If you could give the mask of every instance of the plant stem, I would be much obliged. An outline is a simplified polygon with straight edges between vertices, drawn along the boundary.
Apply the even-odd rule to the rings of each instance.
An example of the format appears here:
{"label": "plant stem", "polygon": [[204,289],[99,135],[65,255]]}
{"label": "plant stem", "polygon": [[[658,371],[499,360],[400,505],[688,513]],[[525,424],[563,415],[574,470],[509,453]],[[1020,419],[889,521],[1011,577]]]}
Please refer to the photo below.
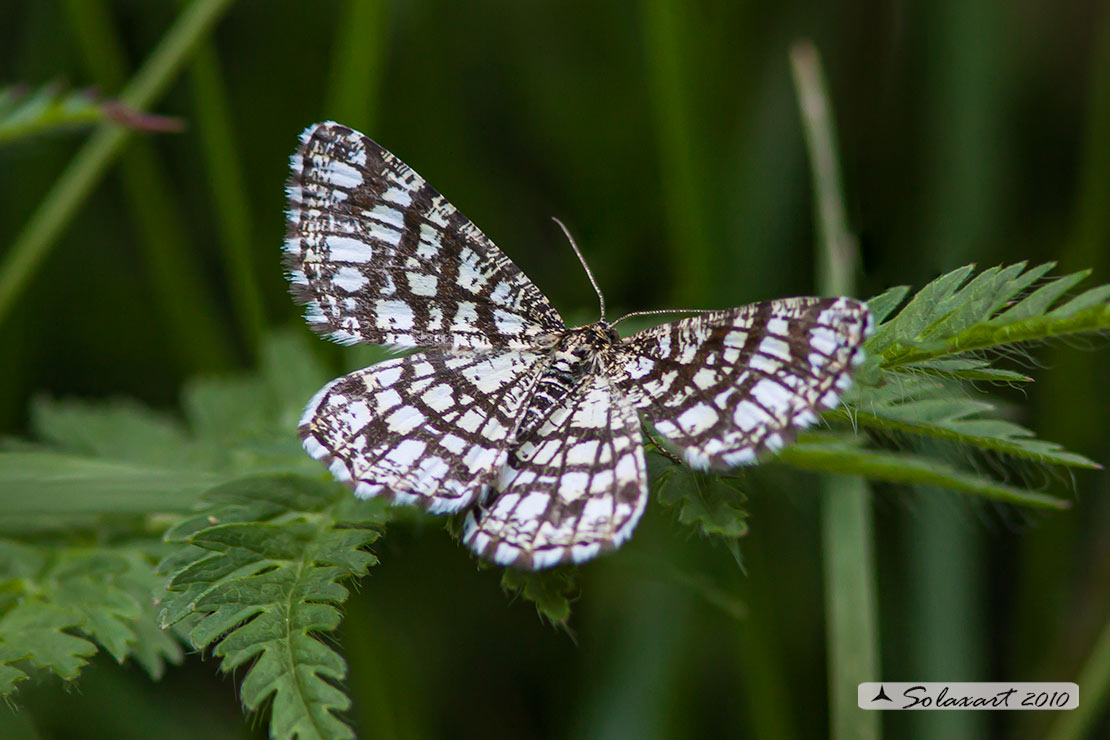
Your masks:
{"label": "plant stem", "polygon": [[1045,740],[1080,740],[1088,736],[1089,731],[1110,702],[1110,620],[1104,627],[1088,660],[1077,679],[1081,694],[1081,699],[1078,709],[1066,712],[1062,712],[1047,736]]}
{"label": "plant stem", "polygon": [[[168,351],[176,356],[178,366],[190,373],[228,365],[231,352],[213,300],[192,246],[187,237],[188,230],[177,204],[172,179],[166,175],[157,153],[147,138],[140,138],[131,142],[121,153],[119,164],[126,197],[129,204],[128,215],[137,237],[133,241],[147,270],[147,293],[168,329],[161,340]],[[117,89],[124,83],[127,66],[122,42],[113,26],[112,19],[102,0],[68,0],[67,7],[71,26],[86,66],[96,81],[105,89]]]}
{"label": "plant stem", "polygon": [[[873,526],[869,492],[863,479],[855,476],[827,476],[822,479],[822,545],[824,560],[830,714],[830,736],[837,740],[871,740],[880,737],[879,713],[860,710],[857,705],[857,685],[862,682],[879,680],[878,649],[878,623],[874,589],[876,578],[872,545]],[[799,42],[791,48],[792,67],[812,170],[818,235],[818,284],[822,294],[840,295],[853,293],[853,279],[858,260],[856,242],[847,230],[832,116],[817,50],[808,42]]]}
{"label": "plant stem", "polygon": [[679,304],[702,305],[707,287],[712,284],[712,265],[704,207],[705,197],[699,186],[704,179],[696,144],[698,138],[691,123],[689,96],[685,93],[695,77],[683,73],[682,64],[687,58],[687,5],[679,0],[645,0],[642,8],[644,45],[647,56],[647,69],[663,188],[663,200],[668,231],[668,239],[674,259],[676,300]]}
{"label": "plant stem", "polygon": [[799,42],[791,48],[792,69],[810,162],[815,204],[815,217],[819,245],[817,271],[818,290],[823,295],[848,295],[854,291],[854,276],[858,263],[858,250],[855,238],[848,230],[843,199],[840,169],[835,139],[835,126],[818,53],[810,42]]}
{"label": "plant stem", "polygon": [[264,304],[251,254],[253,222],[246,190],[239,148],[236,143],[228,109],[227,96],[215,47],[209,42],[204,42],[197,51],[189,73],[201,143],[211,183],[213,203],[220,230],[227,281],[242,333],[250,347],[253,359],[257,360],[266,327]]}
{"label": "plant stem", "polygon": [[337,29],[326,101],[326,116],[371,134],[378,119],[381,79],[387,41],[385,30],[388,0],[348,0]]}
{"label": "plant stem", "polygon": [[[0,323],[4,319],[63,231],[132,133],[120,125],[106,124],[99,127],[74,158],[18,235],[0,264]],[[145,110],[161,96],[192,51],[230,4],[231,0],[195,0],[177,19],[151,55],[119,96],[120,101],[137,110]]]}

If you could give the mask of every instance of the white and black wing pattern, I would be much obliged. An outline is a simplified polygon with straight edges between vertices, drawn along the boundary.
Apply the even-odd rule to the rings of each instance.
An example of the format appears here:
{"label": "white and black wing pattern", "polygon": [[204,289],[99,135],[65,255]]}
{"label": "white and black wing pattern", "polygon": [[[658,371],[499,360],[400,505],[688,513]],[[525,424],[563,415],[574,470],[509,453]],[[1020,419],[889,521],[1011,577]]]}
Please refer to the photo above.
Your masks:
{"label": "white and black wing pattern", "polygon": [[298,428],[306,450],[363,498],[383,497],[438,513],[467,513],[463,540],[473,551],[500,564],[533,569],[586,560],[619,545],[629,537],[646,507],[648,484],[640,425],[646,419],[697,468],[723,468],[752,463],[761,453],[775,451],[840,399],[872,324],[866,305],[850,299],[794,298],[710,313],[653,328],[622,340],[606,321],[568,329],[546,298],[498,248],[413,171],[364,135],[330,121],[307,128],[292,159],[285,258],[294,296],[307,306],[306,317],[315,330],[343,344],[362,342],[425,350],[346,375],[325,386],[310,402]]}
{"label": "white and black wing pattern", "polygon": [[315,330],[343,344],[368,343],[407,347],[474,348],[524,348],[536,345],[541,337],[564,331],[565,324],[543,294],[486,236],[411,169],[365,135],[331,121],[310,126],[301,136],[301,145],[291,159],[291,175],[287,183],[288,229],[285,244],[285,260],[295,298],[307,306],[306,318]]}
{"label": "white and black wing pattern", "polygon": [[342,377],[328,384],[311,400],[301,421],[300,434],[307,452],[326,463],[334,476],[352,487],[361,498],[383,496],[396,503],[417,505],[434,513],[454,513],[467,507],[495,480],[504,466],[520,419],[532,396],[537,377],[546,365],[544,356],[527,351],[505,350],[459,353],[432,350],[386,361]]}
{"label": "white and black wing pattern", "polygon": [[787,298],[697,316],[642,331],[617,344],[609,370],[614,381],[658,432],[680,450],[688,464],[697,468],[726,468],[753,463],[762,453],[777,451],[793,439],[798,429],[814,424],[822,411],[836,405],[842,392],[850,386],[852,369],[863,360],[862,344],[872,330],[872,317],[865,304],[848,298]]}
{"label": "white and black wing pattern", "polygon": [[[565,393],[555,393],[554,405],[533,401],[540,412],[526,415],[517,442],[487,499],[468,513],[462,541],[479,555],[504,565],[528,569],[545,568],[568,562],[582,562],[617,547],[628,538],[642,515],[648,496],[648,483],[638,414],[605,374],[588,373],[564,385]],[[557,366],[539,381],[554,388],[537,388],[537,399],[560,387],[561,380]]]}

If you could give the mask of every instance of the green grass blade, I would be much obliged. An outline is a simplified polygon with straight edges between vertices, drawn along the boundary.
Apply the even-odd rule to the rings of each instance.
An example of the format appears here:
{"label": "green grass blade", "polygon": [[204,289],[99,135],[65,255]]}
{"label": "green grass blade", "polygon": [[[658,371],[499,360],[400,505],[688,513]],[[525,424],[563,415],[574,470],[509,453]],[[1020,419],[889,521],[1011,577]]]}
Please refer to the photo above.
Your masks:
{"label": "green grass blade", "polygon": [[[121,156],[121,168],[125,190],[130,206],[128,213],[134,224],[152,285],[151,293],[172,337],[167,343],[181,367],[196,371],[227,365],[232,354],[193,248],[186,239],[188,229],[177,207],[171,180],[164,172],[155,151],[148,141],[139,139],[132,142]],[[113,89],[123,83],[126,67],[122,43],[102,2],[91,0],[72,0],[67,4],[72,28],[86,65],[100,85]]]}
{"label": "green grass blade", "polygon": [[[872,549],[873,528],[870,498],[866,482],[860,478],[824,476],[822,480],[821,520],[824,563],[826,627],[831,737],[835,740],[878,740],[881,734],[879,713],[858,711],[855,688],[860,682],[877,680],[880,674],[878,639],[878,616],[875,595],[877,577]],[[859,263],[858,246],[853,235],[848,232],[830,101],[818,52],[809,42],[799,42],[791,48],[791,61],[798,102],[805,132],[813,176],[815,208],[818,227],[818,281],[822,294],[844,295],[853,293],[855,273]],[[895,304],[902,299],[891,292],[887,300]]]}
{"label": "green grass blade", "polygon": [[712,284],[712,253],[705,210],[706,197],[698,185],[703,182],[690,102],[687,93],[692,79],[684,73],[683,63],[690,58],[687,52],[689,17],[687,4],[678,0],[646,0],[642,5],[642,29],[654,124],[656,129],[660,170],[666,174],[663,179],[663,202],[672,254],[681,256],[674,261],[676,301],[681,304],[700,304],[704,299],[704,287]]}
{"label": "green grass blade", "polygon": [[[64,229],[131,135],[131,131],[116,125],[105,125],[100,127],[81,149],[17,236],[0,264],[0,323],[4,320],[15,301],[26,287]],[[230,4],[231,0],[195,0],[177,19],[157,47],[119,97],[123,103],[139,111],[145,110],[161,96],[189,56],[198,41],[205,36]]]}
{"label": "green grass blade", "polygon": [[1110,621],[1107,621],[1077,680],[1082,695],[1079,707],[1071,711],[1059,713],[1059,717],[1047,736],[1045,740],[1081,740],[1092,736],[1088,733],[1110,705]]}
{"label": "green grass blade", "polygon": [[388,47],[388,37],[386,33],[387,12],[389,4],[387,0],[348,0],[338,23],[325,106],[325,116],[367,132],[372,132],[378,120],[381,81],[385,53]]}
{"label": "green grass blade", "polygon": [[822,485],[821,519],[826,613],[831,737],[838,740],[857,738],[877,740],[882,734],[877,713],[860,711],[857,707],[857,683],[879,679],[878,628],[875,563],[872,542],[874,537],[869,490],[863,478],[827,476]]}
{"label": "green grass blade", "polygon": [[255,232],[246,189],[239,148],[236,144],[227,103],[227,95],[215,49],[211,42],[204,42],[198,50],[189,72],[200,143],[211,183],[213,204],[220,233],[228,289],[234,305],[241,332],[256,358],[263,339],[265,328],[265,310],[252,255],[252,242]]}

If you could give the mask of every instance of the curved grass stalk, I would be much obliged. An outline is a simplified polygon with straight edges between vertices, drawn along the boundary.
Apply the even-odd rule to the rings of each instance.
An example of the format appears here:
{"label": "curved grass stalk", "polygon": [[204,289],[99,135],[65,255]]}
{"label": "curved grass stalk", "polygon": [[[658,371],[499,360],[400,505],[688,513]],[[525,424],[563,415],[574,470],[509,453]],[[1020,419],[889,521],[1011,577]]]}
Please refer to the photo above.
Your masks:
{"label": "curved grass stalk", "polygon": [[[879,680],[877,606],[874,592],[876,580],[872,542],[872,517],[869,492],[864,478],[853,476],[825,476],[821,483],[823,497],[821,510],[827,628],[829,693],[831,737],[837,740],[872,740],[880,737],[879,713],[858,711],[855,687],[861,682]],[[818,239],[818,285],[823,294],[851,295],[859,253],[854,239],[847,229],[831,109],[817,51],[809,42],[799,42],[791,48],[791,64],[812,167]]]}

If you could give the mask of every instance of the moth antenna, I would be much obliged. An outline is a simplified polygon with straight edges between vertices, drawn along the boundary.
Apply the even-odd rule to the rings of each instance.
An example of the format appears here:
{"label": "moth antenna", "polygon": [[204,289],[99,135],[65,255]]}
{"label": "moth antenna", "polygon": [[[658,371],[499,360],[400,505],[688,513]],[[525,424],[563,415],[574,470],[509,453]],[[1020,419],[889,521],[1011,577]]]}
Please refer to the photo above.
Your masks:
{"label": "moth antenna", "polygon": [[610,326],[615,326],[626,319],[640,316],[685,313],[701,314],[714,312],[717,309],[662,309],[660,310],[650,310],[633,312],[626,314],[613,322]]}
{"label": "moth antenna", "polygon": [[556,217],[551,218],[561,229],[567,238],[586,272],[590,282],[599,298],[601,321],[605,319],[606,310],[605,299],[583,255],[577,246],[575,241],[568,229],[560,219]]}

